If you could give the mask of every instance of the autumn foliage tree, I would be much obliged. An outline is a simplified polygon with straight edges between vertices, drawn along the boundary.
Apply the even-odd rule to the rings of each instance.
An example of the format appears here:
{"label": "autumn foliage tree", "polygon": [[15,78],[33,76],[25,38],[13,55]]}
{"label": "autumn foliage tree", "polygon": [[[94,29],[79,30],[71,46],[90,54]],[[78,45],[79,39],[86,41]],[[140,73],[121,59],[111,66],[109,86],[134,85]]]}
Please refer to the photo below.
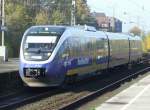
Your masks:
{"label": "autumn foliage tree", "polygon": [[[69,25],[71,20],[71,7],[72,5],[71,0],[4,0],[6,1],[5,4],[6,20],[5,25],[7,26],[8,30],[9,31],[5,32],[5,45],[8,47],[9,51],[9,56],[12,57],[18,57],[19,55],[19,50],[22,37],[25,30],[31,26],[34,25],[51,24],[51,25],[55,24],[59,25],[60,24],[65,24]],[[76,24],[87,24],[94,25],[95,27],[96,22],[95,18],[93,18],[90,14],[90,10],[87,4],[87,1],[85,0],[76,0],[76,13],[75,11],[76,17]]]}
{"label": "autumn foliage tree", "polygon": [[34,20],[35,24],[37,25],[41,25],[48,24],[48,20],[49,22],[48,17],[47,13],[43,12],[45,11],[40,11],[36,16]]}
{"label": "autumn foliage tree", "polygon": [[143,50],[146,52],[150,52],[150,32],[149,32],[144,36],[143,41]]}
{"label": "autumn foliage tree", "polygon": [[50,21],[51,21],[51,23],[56,25],[59,24],[63,24],[65,21],[65,17],[63,13],[58,10],[54,10],[56,11],[53,11]]}
{"label": "autumn foliage tree", "polygon": [[5,25],[6,25],[8,29],[6,33],[5,31],[5,44],[8,48],[9,54],[9,56],[15,57],[19,55],[19,51],[20,43],[23,33],[28,26],[28,23],[32,21],[29,21],[30,19],[28,15],[25,7],[19,4],[7,3],[9,4],[5,5],[6,20]]}
{"label": "autumn foliage tree", "polygon": [[133,35],[137,35],[140,36],[142,31],[139,27],[135,26],[129,30],[129,32],[135,34]]}

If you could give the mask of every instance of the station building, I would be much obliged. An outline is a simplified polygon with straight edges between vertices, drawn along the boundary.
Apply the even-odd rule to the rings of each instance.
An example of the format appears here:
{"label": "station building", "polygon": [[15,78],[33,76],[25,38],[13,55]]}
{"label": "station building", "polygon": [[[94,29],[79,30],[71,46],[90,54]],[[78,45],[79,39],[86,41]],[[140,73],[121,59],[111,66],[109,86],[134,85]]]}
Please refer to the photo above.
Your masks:
{"label": "station building", "polygon": [[101,13],[95,12],[91,14],[96,18],[96,19],[98,26],[99,30],[110,32],[122,32],[122,21],[114,17],[110,17],[105,15],[105,13]]}

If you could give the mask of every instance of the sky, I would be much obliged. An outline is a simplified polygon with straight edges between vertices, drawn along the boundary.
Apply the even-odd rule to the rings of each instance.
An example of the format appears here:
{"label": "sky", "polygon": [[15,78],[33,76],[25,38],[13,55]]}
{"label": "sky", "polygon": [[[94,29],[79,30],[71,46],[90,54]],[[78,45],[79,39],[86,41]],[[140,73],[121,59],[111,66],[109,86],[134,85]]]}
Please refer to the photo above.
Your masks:
{"label": "sky", "polygon": [[113,16],[119,19],[123,22],[123,32],[128,32],[133,26],[137,26],[141,28],[143,30],[147,32],[150,31],[150,0],[87,0],[88,5],[90,8],[92,12],[103,12],[107,15],[105,16]]}

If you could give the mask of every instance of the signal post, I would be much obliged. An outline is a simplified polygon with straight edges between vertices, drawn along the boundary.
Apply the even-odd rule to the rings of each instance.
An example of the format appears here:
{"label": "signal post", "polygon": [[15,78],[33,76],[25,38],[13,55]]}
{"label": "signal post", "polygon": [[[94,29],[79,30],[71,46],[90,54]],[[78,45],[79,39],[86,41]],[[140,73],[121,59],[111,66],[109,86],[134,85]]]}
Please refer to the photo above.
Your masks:
{"label": "signal post", "polygon": [[4,8],[5,4],[5,0],[0,0],[0,13],[1,21],[1,25],[0,29],[2,33],[1,43],[2,41],[0,48],[0,61],[4,61],[4,62],[8,60],[8,54],[7,49],[4,43],[4,32],[6,31],[5,22],[5,13]]}

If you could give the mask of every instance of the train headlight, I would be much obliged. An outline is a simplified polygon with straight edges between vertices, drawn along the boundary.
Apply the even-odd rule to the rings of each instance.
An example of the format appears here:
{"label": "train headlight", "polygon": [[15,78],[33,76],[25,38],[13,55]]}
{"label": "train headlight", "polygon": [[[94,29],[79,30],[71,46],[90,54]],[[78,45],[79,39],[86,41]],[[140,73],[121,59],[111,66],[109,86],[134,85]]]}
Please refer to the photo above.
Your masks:
{"label": "train headlight", "polygon": [[52,53],[47,53],[48,58],[51,54]]}
{"label": "train headlight", "polygon": [[25,52],[24,55],[27,56],[29,54]]}

